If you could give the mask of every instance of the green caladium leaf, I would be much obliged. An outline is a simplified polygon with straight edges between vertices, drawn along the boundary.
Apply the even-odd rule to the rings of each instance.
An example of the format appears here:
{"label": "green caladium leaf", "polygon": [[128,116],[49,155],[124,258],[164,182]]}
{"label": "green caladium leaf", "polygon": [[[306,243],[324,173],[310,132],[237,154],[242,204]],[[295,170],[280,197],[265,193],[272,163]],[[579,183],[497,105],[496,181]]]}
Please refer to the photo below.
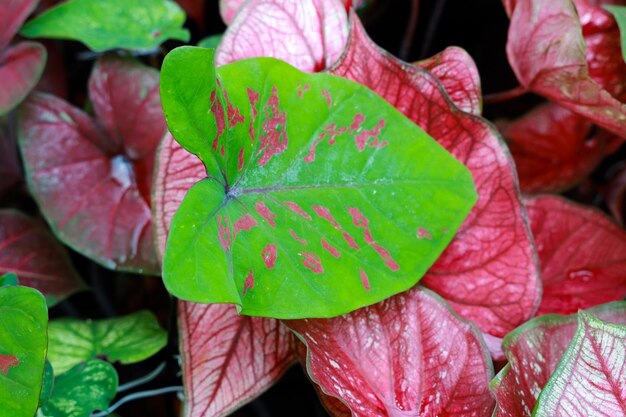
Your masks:
{"label": "green caladium leaf", "polygon": [[90,361],[77,365],[68,371],[55,377],[52,392],[48,400],[40,409],[39,416],[54,417],[88,417],[95,410],[106,410],[115,396],[118,388],[118,377],[114,367],[108,363],[100,360],[90,360]]}
{"label": "green caladium leaf", "polygon": [[200,157],[207,169],[207,178],[191,187],[173,220],[164,256],[164,280],[168,290],[181,299],[206,303],[235,303],[243,314],[282,318],[323,317],[338,315],[375,302],[412,287],[442,252],[475,202],[476,195],[469,171],[419,128],[373,92],[349,80],[327,74],[305,74],[283,62],[267,58],[241,61],[214,69],[212,49],[180,47],[170,53],[164,61],[161,79],[162,103],[170,131],[183,147]]}
{"label": "green caladium leaf", "polygon": [[13,273],[8,273],[1,276],[0,277],[0,287],[9,286],[14,286],[19,285],[19,281],[17,276]]}
{"label": "green caladium leaf", "polygon": [[211,48],[215,49],[218,47],[222,40],[223,36],[223,34],[215,34],[217,35],[212,35],[204,38],[199,41],[197,45],[197,46],[205,48]]}
{"label": "green caladium leaf", "polygon": [[24,25],[19,34],[33,38],[46,38],[76,40],[83,43],[94,51],[102,51],[117,48],[136,50],[149,50],[155,48],[168,39],[174,39],[186,42],[190,36],[188,30],[182,28],[185,18],[185,13],[177,4],[169,0],[69,0],[50,9]]}
{"label": "green caladium leaf", "polygon": [[105,356],[110,362],[119,361],[124,364],[141,361],[153,355],[166,345],[167,334],[160,326],[155,316],[150,311],[141,311],[124,317],[103,320],[89,321],[70,319],[62,319],[51,321],[49,327],[49,338],[48,359],[52,364],[56,373],[63,373],[79,363],[97,357]]}
{"label": "green caladium leaf", "polygon": [[32,417],[37,409],[42,384],[44,367],[46,355],[48,310],[43,296],[37,291],[31,288],[19,286],[0,287],[0,415],[15,417]]}
{"label": "green caladium leaf", "polygon": [[603,7],[614,15],[614,17],[617,22],[620,32],[620,36],[623,59],[626,61],[626,6],[613,6],[607,5]]}

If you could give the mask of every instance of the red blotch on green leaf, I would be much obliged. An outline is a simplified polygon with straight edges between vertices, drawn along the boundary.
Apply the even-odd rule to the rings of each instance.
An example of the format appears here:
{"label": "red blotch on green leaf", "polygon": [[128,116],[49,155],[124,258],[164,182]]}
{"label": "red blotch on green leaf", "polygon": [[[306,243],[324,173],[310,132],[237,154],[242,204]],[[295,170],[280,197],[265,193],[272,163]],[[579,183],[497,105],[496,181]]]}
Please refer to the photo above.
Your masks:
{"label": "red blotch on green leaf", "polygon": [[538,249],[544,290],[542,300],[537,314],[559,313],[568,314],[600,304],[623,299],[626,295],[626,233],[606,216],[598,210],[569,202],[559,197],[546,195],[528,199],[526,201],[531,227]]}

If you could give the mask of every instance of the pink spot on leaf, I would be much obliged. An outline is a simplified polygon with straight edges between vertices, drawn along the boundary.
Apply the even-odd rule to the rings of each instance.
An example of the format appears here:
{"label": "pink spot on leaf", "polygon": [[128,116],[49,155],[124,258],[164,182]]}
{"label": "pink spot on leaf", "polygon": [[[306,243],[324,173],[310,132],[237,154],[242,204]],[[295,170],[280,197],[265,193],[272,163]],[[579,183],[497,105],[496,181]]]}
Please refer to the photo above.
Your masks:
{"label": "pink spot on leaf", "polygon": [[305,212],[304,211],[298,204],[294,202],[286,201],[285,203],[291,210],[305,218],[309,220],[311,220],[312,219],[310,215]]}
{"label": "pink spot on leaf", "polygon": [[310,147],[309,152],[305,158],[304,157],[305,162],[309,163],[315,161],[315,156],[316,150],[318,145],[327,138],[330,145],[334,145],[336,141],[336,137],[341,134],[347,131],[347,127],[340,127],[338,130],[336,123],[334,123],[324,127],[324,129]]}
{"label": "pink spot on leaf", "polygon": [[332,99],[329,92],[325,89],[321,89],[321,94],[325,97],[327,104],[329,108],[332,106]]}
{"label": "pink spot on leaf", "polygon": [[352,236],[347,233],[343,229],[334,218],[331,214],[329,209],[325,207],[321,206],[312,206],[313,210],[315,211],[318,216],[330,222],[333,227],[337,230],[341,231],[344,238],[348,244],[351,248],[359,250],[360,248]]}
{"label": "pink spot on leaf", "polygon": [[303,262],[304,266],[309,269],[316,274],[320,274],[324,272],[321,262],[320,258],[317,254],[310,252],[303,253],[304,257]]}
{"label": "pink spot on leaf", "polygon": [[253,272],[251,269],[248,274],[244,283],[243,291],[243,295],[246,295],[248,289],[252,289],[254,286],[254,277]]}
{"label": "pink spot on leaf", "polygon": [[432,238],[432,236],[430,232],[426,229],[422,227],[421,227],[417,229],[417,236],[419,239],[423,239],[425,238],[429,240],[433,239]]}
{"label": "pink spot on leaf", "polygon": [[359,130],[365,120],[365,116],[364,115],[359,113],[355,115],[353,120],[350,126],[350,133],[352,134]]}
{"label": "pink spot on leaf", "polygon": [[234,107],[230,101],[226,92],[224,90],[224,95],[227,106],[227,114],[229,127],[233,127],[239,124],[244,122],[244,118],[239,109]]}
{"label": "pink spot on leaf", "polygon": [[275,227],[276,225],[274,218],[276,218],[276,215],[267,207],[263,201],[259,200],[258,200],[255,206],[255,208],[257,212],[271,227]]}
{"label": "pink spot on leaf", "polygon": [[14,367],[19,365],[19,361],[17,357],[13,355],[4,355],[0,354],[0,371],[1,371],[3,375],[7,375],[8,372],[10,368]]}
{"label": "pink spot on leaf", "polygon": [[309,90],[310,89],[310,85],[308,84],[304,85],[304,87],[303,88],[299,82],[296,87],[298,88],[298,96],[299,98],[303,98],[303,94]]}
{"label": "pink spot on leaf", "polygon": [[272,92],[267,104],[264,108],[265,116],[260,139],[261,142],[259,150],[262,154],[258,161],[259,166],[263,166],[268,163],[271,158],[275,155],[284,152],[288,144],[288,140],[286,126],[286,112],[279,110],[279,100],[277,87],[273,87]]}
{"label": "pink spot on leaf", "polygon": [[229,225],[229,219],[225,216],[223,217],[218,215],[218,225],[219,229],[218,234],[218,238],[223,249],[228,252],[230,250],[231,236],[231,231]]}
{"label": "pink spot on leaf", "polygon": [[216,129],[217,129],[215,138],[213,140],[212,147],[213,151],[218,151],[219,140],[223,134],[225,130],[225,115],[223,106],[217,95],[217,89],[211,93],[210,101],[211,99],[211,111],[215,118],[216,122]]}
{"label": "pink spot on leaf", "polygon": [[245,148],[242,147],[239,152],[238,157],[238,169],[240,172],[243,168],[244,164],[244,156]]}
{"label": "pink spot on leaf", "polygon": [[298,242],[303,245],[307,245],[308,243],[305,239],[301,238],[297,235],[293,229],[290,229],[289,232],[292,237]]}
{"label": "pink spot on leaf", "polygon": [[[358,134],[355,138],[355,143],[360,153],[364,150],[366,146],[375,147],[379,149],[387,145],[387,141],[381,142],[379,136],[381,131],[385,126],[385,120],[381,119],[374,128],[368,130],[364,130]],[[372,139],[369,143],[367,141]]]}
{"label": "pink spot on leaf", "polygon": [[254,126],[255,120],[257,116],[257,108],[256,108],[259,98],[259,93],[258,93],[251,89],[247,87],[247,93],[251,108],[252,116],[250,122],[249,131],[249,135],[252,142],[256,141],[255,140],[254,131]]}
{"label": "pink spot on leaf", "polygon": [[369,226],[369,220],[362,214],[358,208],[349,208],[348,210],[353,220],[355,226],[363,229],[363,235],[365,242],[377,252],[387,267],[393,271],[397,271],[399,269],[399,265],[395,262],[390,253],[387,249],[377,244],[373,238]]}
{"label": "pink spot on leaf", "polygon": [[365,271],[361,268],[360,271],[360,277],[363,285],[366,291],[370,291],[371,288],[370,285],[369,281],[368,276]]}
{"label": "pink spot on leaf", "polygon": [[273,269],[275,265],[275,263],[277,256],[277,249],[275,244],[269,244],[265,246],[265,247],[262,251],[262,257],[265,264],[268,269]]}
{"label": "pink spot on leaf", "polygon": [[321,239],[321,243],[324,249],[328,251],[333,257],[338,258],[340,257],[340,252],[334,247],[330,244],[324,239]]}
{"label": "pink spot on leaf", "polygon": [[234,237],[236,237],[239,232],[243,230],[247,231],[249,232],[253,227],[257,226],[257,223],[255,219],[248,214],[245,215],[245,216],[239,219],[235,222],[233,226],[234,230]]}

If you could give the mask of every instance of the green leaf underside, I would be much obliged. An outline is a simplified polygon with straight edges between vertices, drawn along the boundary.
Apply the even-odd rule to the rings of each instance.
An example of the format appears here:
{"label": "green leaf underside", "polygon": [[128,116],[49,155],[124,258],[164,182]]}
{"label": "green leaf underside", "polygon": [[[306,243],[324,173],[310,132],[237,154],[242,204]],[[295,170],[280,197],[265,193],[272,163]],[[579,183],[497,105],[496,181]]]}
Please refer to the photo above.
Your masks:
{"label": "green leaf underside", "polygon": [[263,58],[242,61],[218,68],[216,84],[212,50],[185,46],[171,52],[164,61],[161,80],[162,103],[170,131],[183,147],[202,158],[209,176],[191,188],[173,219],[164,257],[164,280],[168,290],[180,298],[200,303],[235,303],[243,314],[284,318],[336,316],[379,301],[413,286],[447,245],[477,199],[469,171],[425,133],[369,89],[347,80],[326,74],[305,74],[278,60]]}
{"label": "green leaf underside", "polygon": [[605,5],[604,8],[614,15],[614,17],[617,22],[619,28],[622,53],[622,56],[625,62],[626,60],[626,6],[617,6]]}
{"label": "green leaf underside", "polygon": [[79,363],[102,355],[112,362],[119,361],[124,364],[137,362],[145,359],[156,353],[166,344],[167,334],[159,325],[154,315],[147,311],[141,311],[124,317],[93,321],[85,321],[70,319],[63,319],[51,321],[49,327],[49,339],[48,358],[57,374],[63,373]]}
{"label": "green leaf underside", "polygon": [[185,13],[177,4],[169,0],[71,0],[54,7],[25,24],[19,33],[24,36],[34,38],[43,38],[64,39],[81,41],[93,51],[104,51],[109,49],[120,48],[135,50],[149,50],[155,48],[168,39],[174,39],[186,42],[190,36],[188,31],[182,28],[185,18]]}
{"label": "green leaf underside", "polygon": [[76,366],[64,373],[55,377],[52,394],[41,410],[43,415],[47,417],[88,417],[95,410],[103,410],[107,409],[111,401],[115,396],[118,386],[118,376],[113,366],[106,362],[99,360],[91,360]]}
{"label": "green leaf underside", "polygon": [[42,386],[47,342],[47,335],[46,330],[48,314],[44,298],[38,291],[30,288],[18,286],[0,287],[0,416],[15,417],[32,417],[36,411]]}

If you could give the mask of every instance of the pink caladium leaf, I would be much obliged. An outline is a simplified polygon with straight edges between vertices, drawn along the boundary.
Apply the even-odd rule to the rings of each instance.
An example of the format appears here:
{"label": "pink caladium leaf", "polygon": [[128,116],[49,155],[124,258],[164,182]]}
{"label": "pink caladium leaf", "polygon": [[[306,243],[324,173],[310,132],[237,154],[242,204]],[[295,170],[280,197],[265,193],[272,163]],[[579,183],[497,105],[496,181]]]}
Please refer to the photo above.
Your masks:
{"label": "pink caladium leaf", "polygon": [[458,108],[468,113],[476,115],[480,115],[482,111],[482,99],[480,78],[477,67],[470,55],[464,49],[457,47],[448,47],[443,51],[430,58],[414,63],[418,66],[429,71],[439,80],[454,103]]}
{"label": "pink caladium leaf", "polygon": [[292,345],[292,336],[289,330],[278,321],[274,320],[238,315],[234,306],[221,304],[199,304],[180,301],[179,306],[179,316],[182,339],[183,369],[186,398],[186,416],[191,417],[213,416],[217,417],[226,416],[265,391],[290,367],[294,360]]}
{"label": "pink caladium leaf", "polygon": [[75,271],[65,250],[43,224],[13,209],[1,209],[0,214],[0,275],[11,272],[18,276],[20,284],[38,289],[52,303],[68,296],[75,292],[84,288],[83,282]]}
{"label": "pink caladium leaf", "polygon": [[477,329],[471,324],[459,318],[447,304],[436,295],[420,287],[415,288],[392,297],[380,303],[332,319],[309,319],[284,321],[307,346],[307,372],[325,393],[340,399],[349,407],[354,417],[413,416],[491,416],[494,401],[489,394],[488,383],[492,370],[488,352]]}
{"label": "pink caladium leaf", "polygon": [[340,0],[303,0],[299,2],[288,0],[247,0],[225,32],[215,57],[215,65],[222,65],[246,58],[266,56],[280,59],[305,72],[317,72],[329,67],[338,59],[344,48],[348,30],[347,14],[344,6]]}
{"label": "pink caladium leaf", "polygon": [[614,97],[591,77],[586,57],[586,49],[578,16],[572,0],[554,0],[546,1],[518,0],[509,6],[512,10],[507,45],[507,55],[514,72],[523,87],[579,114],[622,137],[626,136],[626,106]]}
{"label": "pink caladium leaf", "polygon": [[35,8],[37,6],[38,0],[4,0],[0,9],[0,51],[4,50],[8,45],[23,23]]}
{"label": "pink caladium leaf", "polygon": [[[245,2],[245,0],[220,0],[219,3],[220,14],[223,20],[227,25],[231,24],[237,13]],[[358,8],[364,3],[364,0],[336,0],[342,2],[345,6],[348,11],[351,7]]]}
{"label": "pink caladium leaf", "polygon": [[556,196],[545,195],[527,199],[526,203],[532,231],[536,241],[541,265],[541,271],[544,289],[542,301],[537,314],[557,313],[566,314],[607,302],[620,300],[626,296],[626,233],[598,210],[576,204]]}
{"label": "pink caladium leaf", "polygon": [[535,251],[529,229],[525,220],[526,214],[520,199],[516,177],[512,163],[497,133],[484,119],[462,112],[451,102],[438,81],[431,73],[414,66],[403,63],[379,48],[369,38],[355,15],[346,51],[330,72],[359,82],[375,91],[421,127],[471,170],[478,194],[478,201],[451,243],[421,282],[444,297],[460,315],[477,323],[482,331],[498,336],[502,336],[532,316],[539,302],[541,285]]}
{"label": "pink caladium leaf", "polygon": [[[498,401],[494,417],[531,417],[540,395],[543,399],[552,398],[553,394],[543,394],[542,391],[563,359],[569,347],[577,343],[571,343],[577,331],[577,314],[568,316],[547,315],[536,318],[526,323],[504,338],[503,347],[509,362],[491,383],[491,388]],[[563,384],[570,394],[580,394],[589,387],[594,390],[593,397],[602,396],[602,403],[606,402],[605,414],[601,412],[595,413],[586,404],[582,415],[574,412],[582,410],[577,406],[571,407],[569,416],[611,416],[624,415],[620,413],[611,414],[611,403],[605,390],[606,385],[598,371],[621,372],[620,378],[624,379],[623,359],[614,362],[615,368],[611,365],[603,367],[597,363],[597,357],[590,356],[594,349],[588,349],[576,362],[580,369],[585,366],[585,361],[589,360],[587,365],[598,365],[595,370],[577,378],[577,383],[570,381]],[[626,325],[626,303],[621,302],[602,305],[587,311],[604,321],[622,325]],[[613,352],[608,340],[595,345],[602,356],[608,360]],[[589,376],[601,384],[595,384],[588,380]],[[563,414],[548,414],[554,416]]]}
{"label": "pink caladium leaf", "polygon": [[[258,396],[278,380],[294,361],[293,339],[288,329],[276,320],[238,315],[234,306],[198,304],[179,301],[179,325],[183,356],[184,381],[187,401],[186,417],[224,416]],[[170,224],[174,214],[189,188],[197,181],[206,177],[206,169],[199,158],[185,150],[169,134],[164,137],[157,153],[157,165],[155,173],[152,204],[155,222],[155,237],[158,254],[162,257]]]}
{"label": "pink caladium leaf", "polygon": [[153,161],[155,150],[166,129],[160,106],[158,72],[133,61],[116,58],[103,58],[96,64],[89,83],[89,90],[97,120],[60,99],[48,94],[36,93],[25,104],[20,115],[20,143],[30,189],[46,218],[59,238],[75,249],[107,267],[155,274],[159,270],[152,242],[152,228],[149,201]]}
{"label": "pink caladium leaf", "polygon": [[605,155],[606,141],[603,132],[593,128],[591,121],[563,107],[547,102],[515,120],[501,125],[500,130],[507,141],[516,164],[522,190],[526,193],[560,191],[571,187],[590,174]]}

